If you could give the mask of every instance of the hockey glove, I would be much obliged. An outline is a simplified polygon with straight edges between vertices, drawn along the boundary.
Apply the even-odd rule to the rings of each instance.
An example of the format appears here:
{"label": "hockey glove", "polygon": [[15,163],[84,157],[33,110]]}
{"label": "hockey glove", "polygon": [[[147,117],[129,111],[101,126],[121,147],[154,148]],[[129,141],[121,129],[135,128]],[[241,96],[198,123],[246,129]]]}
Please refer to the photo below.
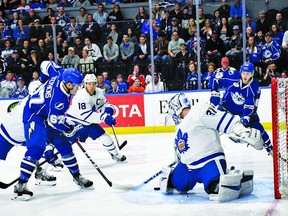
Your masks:
{"label": "hockey glove", "polygon": [[49,144],[48,146],[47,144],[44,154],[45,159],[47,160],[49,164],[54,164],[54,163],[58,158],[54,153],[54,149],[55,147],[51,144]]}
{"label": "hockey glove", "polygon": [[245,116],[241,118],[241,123],[246,127],[250,126],[249,125],[250,117],[246,116]]}
{"label": "hockey glove", "polygon": [[217,106],[219,104],[220,100],[220,92],[214,91],[212,91],[211,94],[210,99],[210,103],[213,104],[215,105],[213,106]]}
{"label": "hockey glove", "polygon": [[104,112],[112,116],[113,116],[114,112],[114,109],[111,107],[107,106],[106,108],[105,106],[105,111]]}
{"label": "hockey glove", "polygon": [[107,125],[111,126],[116,124],[116,119],[112,117],[113,116],[106,114],[108,113],[103,113],[101,116],[101,120],[107,124]]}

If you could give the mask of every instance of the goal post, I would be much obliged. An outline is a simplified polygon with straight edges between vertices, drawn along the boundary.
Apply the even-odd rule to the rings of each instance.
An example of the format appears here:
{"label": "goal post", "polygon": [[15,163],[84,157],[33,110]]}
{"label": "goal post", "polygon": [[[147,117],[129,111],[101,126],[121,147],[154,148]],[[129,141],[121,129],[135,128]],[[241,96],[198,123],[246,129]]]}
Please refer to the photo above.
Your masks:
{"label": "goal post", "polygon": [[288,162],[287,158],[288,152],[288,143],[287,145],[288,137],[287,129],[288,123],[288,88],[288,78],[273,78],[271,82],[271,87],[272,109],[272,124],[273,146],[273,156],[274,178],[274,193],[276,199],[280,199],[288,196]]}

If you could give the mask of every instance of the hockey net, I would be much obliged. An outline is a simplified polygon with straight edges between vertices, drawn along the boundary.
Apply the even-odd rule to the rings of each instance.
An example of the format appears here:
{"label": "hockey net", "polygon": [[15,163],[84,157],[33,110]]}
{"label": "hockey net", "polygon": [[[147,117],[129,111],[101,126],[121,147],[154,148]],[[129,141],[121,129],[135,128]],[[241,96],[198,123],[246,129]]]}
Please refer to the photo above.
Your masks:
{"label": "hockey net", "polygon": [[288,132],[287,134],[288,119],[287,114],[288,116],[288,78],[273,78],[271,83],[272,111],[272,122],[273,144],[273,154],[274,176],[274,190],[276,199],[287,198],[288,196],[288,162],[287,158],[288,152]]}

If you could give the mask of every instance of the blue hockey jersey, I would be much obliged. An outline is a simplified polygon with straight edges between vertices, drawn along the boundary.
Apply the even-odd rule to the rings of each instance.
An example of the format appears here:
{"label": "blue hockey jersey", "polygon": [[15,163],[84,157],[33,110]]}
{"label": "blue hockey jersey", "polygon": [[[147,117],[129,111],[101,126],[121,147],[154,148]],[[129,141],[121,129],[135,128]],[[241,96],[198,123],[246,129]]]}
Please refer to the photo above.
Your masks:
{"label": "blue hockey jersey", "polygon": [[226,88],[230,86],[235,82],[239,82],[241,75],[239,71],[232,67],[228,67],[227,69],[219,68],[213,73],[209,81],[209,87],[212,91],[214,90],[218,91],[219,88]]}
{"label": "blue hockey jersey", "polygon": [[57,76],[61,74],[62,74],[65,69],[57,65],[55,62],[51,61],[44,61],[41,63],[40,70],[40,79],[42,83],[45,83],[49,78],[50,77]]}
{"label": "blue hockey jersey", "polygon": [[43,123],[43,126],[46,119],[48,124],[55,129],[62,131],[69,131],[72,127],[68,124],[64,115],[68,108],[70,103],[70,95],[65,91],[61,81],[61,75],[57,75],[59,76],[54,76],[50,78],[47,82],[38,88],[35,93],[33,93],[27,101],[24,107],[23,118],[23,123],[34,121],[38,123]]}
{"label": "blue hockey jersey", "polygon": [[228,111],[234,115],[239,115],[240,117],[249,116],[256,114],[257,109],[260,96],[261,92],[258,81],[252,78],[252,79],[248,84],[244,85],[243,86],[242,81],[235,83],[226,89],[226,90],[220,103],[220,104],[224,110]]}

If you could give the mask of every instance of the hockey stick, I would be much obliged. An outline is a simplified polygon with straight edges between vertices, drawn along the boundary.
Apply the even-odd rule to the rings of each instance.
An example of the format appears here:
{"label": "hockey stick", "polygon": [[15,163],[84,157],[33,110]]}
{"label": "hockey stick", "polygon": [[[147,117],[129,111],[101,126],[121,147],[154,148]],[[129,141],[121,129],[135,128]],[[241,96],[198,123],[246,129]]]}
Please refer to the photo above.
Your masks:
{"label": "hockey stick", "polygon": [[109,186],[116,189],[125,190],[129,189],[132,186],[130,185],[118,185],[111,182],[101,170],[99,167],[93,160],[81,144],[78,140],[76,142],[79,147],[85,155],[96,169]]}
{"label": "hockey stick", "polygon": [[117,138],[114,125],[112,125],[112,128],[115,139],[119,149],[121,150],[127,143],[127,140],[126,140],[120,145],[119,146],[119,142]]}
{"label": "hockey stick", "polygon": [[[18,178],[9,183],[5,183],[0,181],[0,188],[2,189],[6,189],[15,183],[19,180],[19,176]],[[45,160],[39,163],[36,167],[40,167],[41,166],[47,162],[49,161],[46,159]],[[56,156],[60,153],[58,152],[53,155]]]}

